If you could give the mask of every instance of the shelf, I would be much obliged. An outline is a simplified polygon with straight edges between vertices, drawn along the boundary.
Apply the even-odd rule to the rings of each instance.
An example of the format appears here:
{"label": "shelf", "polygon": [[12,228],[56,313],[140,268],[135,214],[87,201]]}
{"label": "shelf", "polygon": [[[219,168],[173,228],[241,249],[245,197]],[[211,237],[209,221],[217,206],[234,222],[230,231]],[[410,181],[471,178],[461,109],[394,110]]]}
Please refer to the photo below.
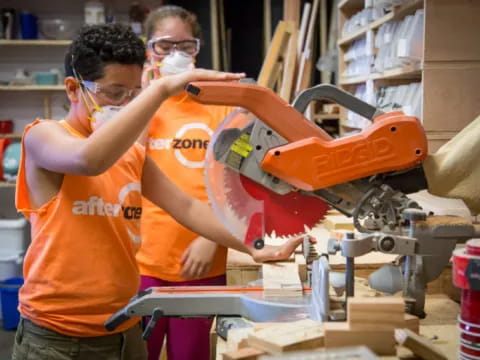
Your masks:
{"label": "shelf", "polygon": [[8,182],[0,180],[0,188],[3,187],[12,187],[12,188],[16,186],[16,183],[12,182]]}
{"label": "shelf", "polygon": [[70,45],[71,41],[72,40],[23,40],[20,39],[16,40],[0,40],[0,46],[66,46]]}
{"label": "shelf", "polygon": [[348,78],[344,78],[340,80],[340,85],[351,85],[364,83],[368,80],[382,80],[405,79],[420,79],[422,75],[422,68],[418,66],[405,66],[407,67],[402,67],[388,70],[382,73],[376,73]]}
{"label": "shelf", "polygon": [[58,91],[65,90],[65,86],[63,85],[0,85],[0,91]]}
{"label": "shelf", "polygon": [[338,46],[344,46],[349,44],[355,40],[364,36],[370,30],[376,30],[382,25],[390,21],[399,20],[407,15],[408,15],[423,7],[423,0],[408,0],[403,4],[393,8],[391,12],[388,13],[382,17],[369,24],[362,27],[344,37],[338,41]]}
{"label": "shelf", "polygon": [[0,134],[0,140],[1,138],[14,139],[21,139],[22,135],[20,134]]}

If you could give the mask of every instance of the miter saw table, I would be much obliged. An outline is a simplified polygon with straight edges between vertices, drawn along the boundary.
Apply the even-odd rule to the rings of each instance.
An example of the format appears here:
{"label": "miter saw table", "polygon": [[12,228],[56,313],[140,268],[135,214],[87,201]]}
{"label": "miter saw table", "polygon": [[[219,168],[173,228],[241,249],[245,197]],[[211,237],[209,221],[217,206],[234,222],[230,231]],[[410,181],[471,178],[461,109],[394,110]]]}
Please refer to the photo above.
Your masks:
{"label": "miter saw table", "polygon": [[[372,288],[391,294],[402,291],[410,313],[423,317],[426,285],[437,278],[448,263],[456,244],[480,235],[480,228],[464,218],[427,216],[406,194],[428,188],[420,164],[427,154],[426,137],[418,119],[397,111],[385,114],[366,103],[332,86],[321,85],[305,91],[290,106],[270,90],[251,84],[217,82],[199,82],[188,85],[187,90],[192,98],[204,104],[236,105],[242,107],[231,114],[215,132],[206,155],[206,183],[210,201],[217,216],[232,233],[252,246],[262,246],[263,235],[272,233],[289,236],[304,231],[303,225],[311,226],[324,216],[328,204],[353,219],[357,232],[346,233],[342,240],[332,239],[328,245],[328,254],[339,252],[346,258],[345,284],[347,297],[354,295],[355,258],[372,251],[399,255],[395,264],[387,264],[369,276],[369,283]],[[309,241],[305,239],[303,249],[310,275],[310,288],[304,288],[303,299],[265,298],[262,288],[234,287],[205,287],[151,288],[135,297],[128,305],[106,322],[107,329],[112,330],[132,316],[152,316],[151,322],[144,333],[147,337],[160,316],[201,317],[219,315],[238,315],[254,321],[290,321],[308,317],[321,321],[333,320],[328,297],[330,274],[327,254],[317,254]],[[335,140],[301,115],[311,101],[321,99],[333,101],[372,121],[372,125],[359,134]]]}

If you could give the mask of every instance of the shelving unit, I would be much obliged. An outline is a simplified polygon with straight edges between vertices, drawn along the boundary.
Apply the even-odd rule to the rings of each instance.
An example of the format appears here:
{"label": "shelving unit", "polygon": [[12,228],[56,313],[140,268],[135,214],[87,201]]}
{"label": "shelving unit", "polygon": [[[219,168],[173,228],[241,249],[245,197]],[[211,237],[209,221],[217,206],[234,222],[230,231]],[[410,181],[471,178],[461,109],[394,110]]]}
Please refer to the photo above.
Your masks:
{"label": "shelving unit", "polygon": [[[464,0],[408,0],[402,4],[393,8],[384,16],[340,38],[338,42],[339,62],[339,86],[345,90],[355,94],[357,86],[368,83],[376,89],[387,85],[391,86],[422,81],[422,113],[421,120],[426,131],[429,144],[429,151],[434,152],[442,145],[462,129],[480,113],[480,49],[475,36],[480,32],[480,3]],[[349,77],[341,76],[347,65],[343,56],[354,41],[366,37],[368,32],[372,31],[374,36],[381,25],[391,21],[399,21],[408,15],[412,15],[420,8],[424,8],[424,17],[423,54],[421,63],[417,65],[390,69],[381,73],[367,73]],[[339,34],[346,21],[358,12],[364,9],[365,0],[343,0],[338,4],[339,14]],[[342,133],[352,130],[348,123],[346,110],[341,109],[340,118]]]}
{"label": "shelving unit", "polygon": [[66,46],[70,45],[71,41],[69,40],[6,40],[0,39],[0,46]]}
{"label": "shelving unit", "polygon": [[65,90],[65,86],[63,85],[0,85],[0,91],[61,91]]}

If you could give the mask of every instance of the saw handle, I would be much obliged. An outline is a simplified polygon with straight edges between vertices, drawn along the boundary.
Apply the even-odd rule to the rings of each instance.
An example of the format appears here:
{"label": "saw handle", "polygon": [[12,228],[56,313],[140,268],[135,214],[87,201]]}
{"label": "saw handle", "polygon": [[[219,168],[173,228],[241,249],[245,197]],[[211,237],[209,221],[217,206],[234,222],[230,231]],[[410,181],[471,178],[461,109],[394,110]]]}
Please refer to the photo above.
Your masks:
{"label": "saw handle", "polygon": [[193,82],[187,85],[186,90],[187,94],[195,101],[205,104],[217,105],[238,106],[242,107],[250,111],[255,115],[264,123],[290,142],[312,137],[316,137],[326,141],[331,141],[332,139],[327,133],[304,117],[302,113],[299,112],[269,89],[256,85],[236,82],[216,81],[204,81],[202,82]]}
{"label": "saw handle", "polygon": [[113,331],[119,326],[129,319],[130,319],[130,317],[127,313],[127,308],[123,308],[114,314],[104,323],[104,327],[109,331]]}
{"label": "saw handle", "polygon": [[308,105],[312,101],[325,99],[332,101],[370,120],[384,113],[382,111],[350,94],[330,84],[321,84],[308,89],[299,94],[293,102],[292,106],[301,113],[304,113]]}

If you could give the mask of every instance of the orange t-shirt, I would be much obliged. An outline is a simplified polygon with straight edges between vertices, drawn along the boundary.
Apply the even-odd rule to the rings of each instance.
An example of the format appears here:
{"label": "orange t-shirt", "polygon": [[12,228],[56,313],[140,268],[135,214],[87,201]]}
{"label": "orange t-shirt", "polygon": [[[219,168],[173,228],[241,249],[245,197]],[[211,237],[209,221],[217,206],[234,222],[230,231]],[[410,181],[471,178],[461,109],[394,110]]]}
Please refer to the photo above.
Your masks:
{"label": "orange t-shirt", "polygon": [[[165,100],[154,116],[149,129],[146,144],[146,151],[164,173],[178,186],[184,191],[201,200],[208,201],[204,180],[204,160],[209,140],[215,129],[233,108],[222,106],[208,106],[200,104],[187,98],[185,93]],[[137,255],[137,259],[141,274],[158,278],[168,281],[185,281],[180,275],[182,266],[179,261],[186,248],[199,236],[184,227],[177,222],[166,212],[144,199],[143,206],[142,227],[142,245]],[[219,246],[215,255],[211,270],[205,277],[211,277],[224,274],[226,270],[226,248]]]}
{"label": "orange t-shirt", "polygon": [[[140,246],[141,180],[145,151],[141,145],[135,144],[106,172],[97,176],[84,176],[65,174],[59,193],[39,209],[32,209],[29,199],[25,167],[25,149],[22,141],[22,154],[16,189],[16,207],[31,221],[32,242],[24,259],[24,274],[25,282],[19,293],[19,310],[21,314],[37,324],[66,335],[81,337],[100,336],[109,334],[103,325],[108,318],[128,303],[138,290],[139,274],[134,254]],[[132,318],[117,328],[115,332],[121,332],[134,325],[140,319]],[[60,122],[73,137],[84,137],[65,122]],[[24,135],[39,122],[38,120],[26,128]]]}

